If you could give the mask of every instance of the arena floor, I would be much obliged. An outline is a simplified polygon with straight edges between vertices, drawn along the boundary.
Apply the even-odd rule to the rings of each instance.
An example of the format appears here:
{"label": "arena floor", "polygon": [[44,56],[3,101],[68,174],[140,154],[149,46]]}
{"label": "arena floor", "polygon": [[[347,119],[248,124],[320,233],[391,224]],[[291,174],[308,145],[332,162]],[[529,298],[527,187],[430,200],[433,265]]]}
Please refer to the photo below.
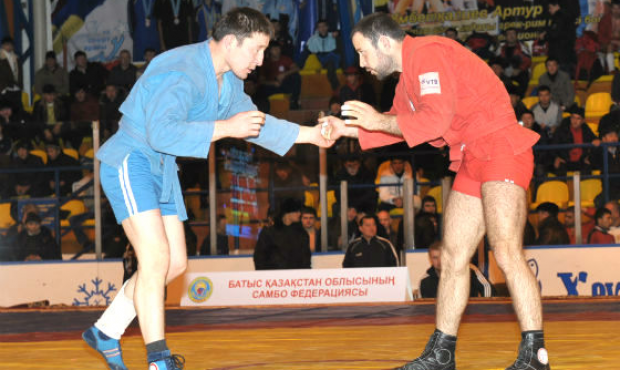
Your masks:
{"label": "arena floor", "polygon": [[[187,370],[246,370],[313,370],[391,369],[417,356],[422,350],[428,337],[434,328],[433,319],[434,303],[417,301],[409,304],[296,307],[193,309],[169,308],[167,312],[168,342],[172,350],[185,356]],[[100,315],[102,309],[58,309],[0,310],[0,368],[13,370],[26,369],[107,369],[103,361],[80,340],[80,333]],[[546,338],[552,370],[620,369],[620,299],[575,299],[544,300]],[[519,336],[519,330],[509,300],[476,300],[469,305],[459,336],[457,351],[457,370],[488,370],[503,369],[515,359]],[[131,327],[123,340],[124,357],[129,369],[146,369],[145,351],[137,328]]]}

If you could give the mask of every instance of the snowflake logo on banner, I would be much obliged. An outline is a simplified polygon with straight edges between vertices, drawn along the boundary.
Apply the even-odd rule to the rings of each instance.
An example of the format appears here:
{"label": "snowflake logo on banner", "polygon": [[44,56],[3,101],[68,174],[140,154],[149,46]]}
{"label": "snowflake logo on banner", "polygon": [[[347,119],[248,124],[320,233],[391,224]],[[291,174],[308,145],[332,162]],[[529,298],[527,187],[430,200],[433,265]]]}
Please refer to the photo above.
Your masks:
{"label": "snowflake logo on banner", "polygon": [[108,283],[107,289],[105,291],[100,287],[103,280],[99,278],[96,278],[90,281],[93,285],[93,289],[87,289],[86,283],[79,285],[77,292],[82,294],[82,300],[74,297],[73,306],[92,306],[109,305],[111,301],[110,294],[117,290],[114,284]]}

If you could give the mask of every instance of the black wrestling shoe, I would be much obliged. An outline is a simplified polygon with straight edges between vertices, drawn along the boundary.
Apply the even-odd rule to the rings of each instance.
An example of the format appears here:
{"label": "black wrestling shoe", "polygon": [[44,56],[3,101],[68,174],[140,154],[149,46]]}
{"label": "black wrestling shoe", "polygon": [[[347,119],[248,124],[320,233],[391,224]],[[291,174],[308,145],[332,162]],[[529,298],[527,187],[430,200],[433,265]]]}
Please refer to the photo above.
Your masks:
{"label": "black wrestling shoe", "polygon": [[544,347],[544,338],[541,330],[540,332],[528,332],[524,333],[521,343],[520,343],[518,356],[515,362],[505,370],[550,370],[547,351]]}
{"label": "black wrestling shoe", "polygon": [[395,368],[394,370],[455,370],[455,358],[456,337],[445,334],[438,330],[436,330],[431,336],[421,356],[399,368]]}

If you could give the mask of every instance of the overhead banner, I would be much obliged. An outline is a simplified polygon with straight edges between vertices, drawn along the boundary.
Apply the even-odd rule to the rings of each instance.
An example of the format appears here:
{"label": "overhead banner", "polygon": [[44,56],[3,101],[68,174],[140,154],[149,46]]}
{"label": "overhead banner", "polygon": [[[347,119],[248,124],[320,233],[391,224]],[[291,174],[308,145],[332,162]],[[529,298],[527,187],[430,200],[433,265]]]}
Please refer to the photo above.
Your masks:
{"label": "overhead banner", "polygon": [[185,275],[184,295],[181,300],[181,306],[241,306],[272,305],[318,304],[377,302],[403,302],[412,299],[407,267],[391,268],[328,269],[314,270],[289,270],[212,273],[194,273]]}

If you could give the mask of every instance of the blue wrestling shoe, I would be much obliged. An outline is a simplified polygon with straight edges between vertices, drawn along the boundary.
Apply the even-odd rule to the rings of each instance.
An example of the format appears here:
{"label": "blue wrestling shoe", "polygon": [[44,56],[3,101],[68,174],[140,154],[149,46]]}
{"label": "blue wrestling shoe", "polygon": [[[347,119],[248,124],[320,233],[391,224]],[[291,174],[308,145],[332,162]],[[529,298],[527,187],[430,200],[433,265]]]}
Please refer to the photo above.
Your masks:
{"label": "blue wrestling shoe", "polygon": [[174,354],[170,356],[170,351],[163,351],[166,357],[156,361],[149,361],[149,366],[148,370],[184,370],[185,360],[183,356]]}
{"label": "blue wrestling shoe", "polygon": [[111,370],[128,370],[123,361],[119,340],[114,339],[109,337],[94,326],[82,333],[82,337],[87,344],[102,355]]}

